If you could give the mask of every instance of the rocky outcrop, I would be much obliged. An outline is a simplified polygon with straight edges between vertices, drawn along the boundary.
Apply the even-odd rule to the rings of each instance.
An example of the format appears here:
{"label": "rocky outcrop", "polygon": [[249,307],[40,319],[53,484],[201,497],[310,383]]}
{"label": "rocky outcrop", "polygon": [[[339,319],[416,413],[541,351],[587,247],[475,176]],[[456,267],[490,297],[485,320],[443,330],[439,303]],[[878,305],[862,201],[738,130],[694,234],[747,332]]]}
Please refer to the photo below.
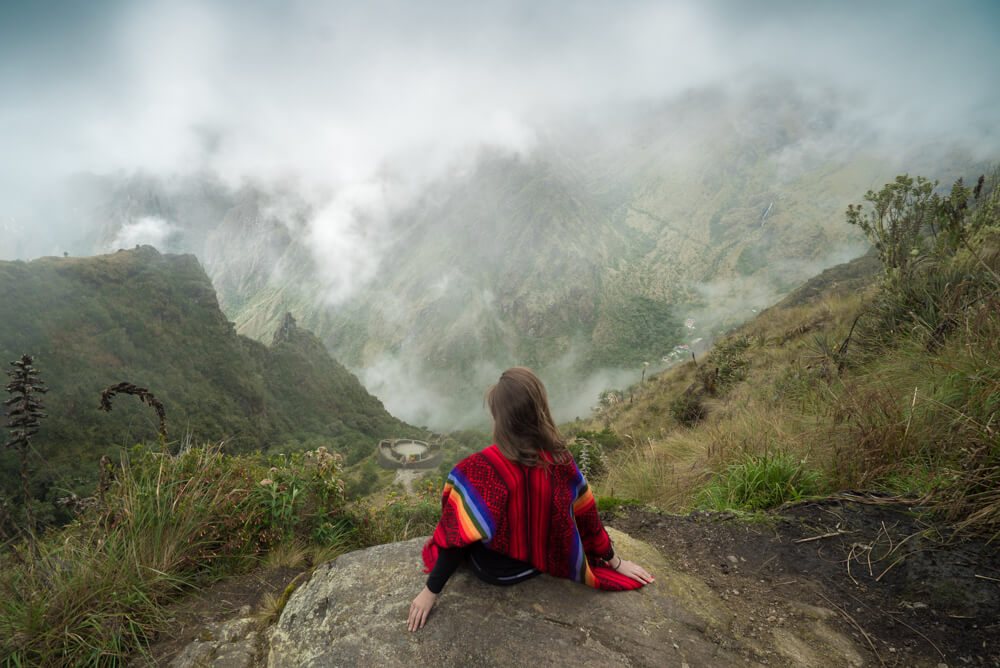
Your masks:
{"label": "rocky outcrop", "polygon": [[234,619],[208,624],[201,631],[196,639],[192,642],[169,664],[169,668],[251,668],[262,664],[262,651],[261,623],[251,616],[250,606],[245,606]]}
{"label": "rocky outcrop", "polygon": [[798,626],[777,628],[763,638],[742,637],[733,612],[704,582],[676,570],[653,547],[610,529],[619,552],[645,565],[657,578],[655,583],[635,592],[601,592],[564,580],[542,576],[508,589],[486,585],[461,568],[442,592],[425,628],[412,634],[404,628],[411,601],[426,579],[420,568],[420,551],[425,539],[382,545],[344,555],[317,568],[309,582],[295,590],[270,636],[267,665],[276,668],[296,666],[421,665],[518,666],[536,665],[635,666],[803,665],[822,666],[863,665],[861,653],[850,640],[835,630],[822,615],[804,616]]}

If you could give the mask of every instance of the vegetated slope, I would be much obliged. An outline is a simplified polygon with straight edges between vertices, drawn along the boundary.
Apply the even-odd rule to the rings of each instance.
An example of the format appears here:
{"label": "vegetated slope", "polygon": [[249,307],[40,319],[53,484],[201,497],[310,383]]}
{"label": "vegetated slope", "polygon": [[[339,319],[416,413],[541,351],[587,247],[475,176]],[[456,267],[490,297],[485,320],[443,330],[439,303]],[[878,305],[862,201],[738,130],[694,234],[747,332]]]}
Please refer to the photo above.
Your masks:
{"label": "vegetated slope", "polygon": [[[351,454],[365,454],[379,438],[416,431],[391,416],[351,373],[330,357],[318,339],[289,320],[271,347],[238,335],[218,307],[213,285],[192,255],[163,255],[148,246],[92,258],[43,258],[30,262],[0,262],[0,359],[11,360],[30,353],[50,390],[44,397],[48,415],[33,442],[36,456],[31,459],[33,498],[50,500],[71,491],[90,493],[101,454],[113,454],[116,447],[157,439],[154,413],[127,395],[118,395],[109,414],[97,410],[102,389],[124,380],[150,389],[165,405],[171,449],[181,442],[225,441],[226,450],[281,449],[320,444]],[[13,451],[2,453],[2,490],[9,498],[20,498],[14,491],[17,466]]]}
{"label": "vegetated slope", "polygon": [[[894,267],[868,257],[831,269],[803,285],[782,302],[716,341],[707,357],[681,365],[619,394],[610,393],[596,421],[578,426],[590,442],[606,443],[592,474],[601,493],[635,498],[666,508],[762,509],[804,495],[847,489],[874,489],[926,499],[934,509],[970,530],[995,536],[1000,529],[1000,440],[995,425],[1000,409],[1000,302],[1000,192],[997,172],[974,189],[959,184],[927,202],[923,226],[878,238],[883,247],[894,244],[904,251],[905,263]],[[915,220],[918,198],[909,191],[895,201],[897,220]],[[906,176],[880,192],[906,187]]]}
{"label": "vegetated slope", "polygon": [[[737,94],[708,89],[607,117],[537,128],[537,145],[521,154],[488,149],[420,188],[386,220],[374,220],[372,211],[337,209],[336,215],[356,218],[347,236],[360,238],[365,264],[339,257],[335,243],[322,243],[330,202],[312,202],[288,187],[265,183],[227,193],[202,176],[165,182],[139,177],[113,187],[98,218],[111,224],[99,237],[109,244],[144,214],[171,224],[167,245],[198,253],[217,288],[221,305],[241,333],[267,342],[287,311],[315,332],[341,362],[358,371],[367,386],[410,420],[444,429],[482,422],[482,414],[467,403],[510,364],[528,364],[542,372],[558,397],[584,387],[595,396],[603,380],[582,381],[601,370],[636,375],[643,362],[658,360],[683,339],[685,318],[695,318],[698,338],[738,324],[822,268],[864,251],[860,233],[841,223],[843,207],[859,193],[892,177],[899,169],[924,169],[931,160],[942,179],[951,179],[970,162],[959,149],[911,146],[910,151],[884,150],[876,131],[851,113],[851,101],[831,90],[809,93],[780,82],[760,82]],[[586,411],[590,398],[557,409],[563,418]]]}
{"label": "vegetated slope", "polygon": [[[282,265],[301,269],[277,272],[278,278],[258,293],[252,281],[220,287],[221,300],[243,333],[266,337],[284,309],[303,314],[336,354],[352,367],[369,370],[364,377],[373,387],[390,375],[433,390],[437,403],[450,404],[449,389],[480,390],[503,368],[516,362],[536,367],[556,389],[576,388],[581,378],[598,369],[638,369],[644,361],[657,360],[683,339],[685,318],[694,316],[703,335],[722,324],[735,324],[841,254],[861,247],[857,234],[829,222],[855,192],[892,170],[875,154],[804,156],[807,139],[826,135],[829,129],[803,127],[797,120],[804,103],[767,107],[707,94],[643,114],[614,141],[603,140],[604,127],[552,132],[527,157],[485,151],[470,171],[431,185],[421,198],[393,220],[377,278],[336,308],[325,307],[318,271],[306,270],[313,258],[301,235],[292,234]],[[258,260],[229,257],[229,266],[242,264],[263,266]]]}

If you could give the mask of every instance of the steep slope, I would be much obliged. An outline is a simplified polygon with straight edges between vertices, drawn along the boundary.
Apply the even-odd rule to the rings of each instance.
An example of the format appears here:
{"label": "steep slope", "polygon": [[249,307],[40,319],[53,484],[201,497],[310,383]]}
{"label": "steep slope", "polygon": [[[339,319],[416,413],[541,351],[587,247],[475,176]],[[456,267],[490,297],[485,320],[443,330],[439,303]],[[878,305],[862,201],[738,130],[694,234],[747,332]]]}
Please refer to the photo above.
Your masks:
{"label": "steep slope", "polygon": [[[239,335],[220,310],[211,282],[192,255],[163,255],[147,246],[93,258],[44,258],[29,262],[0,262],[0,359],[12,360],[24,353],[32,354],[49,391],[44,398],[48,415],[33,443],[38,457],[32,461],[35,499],[91,486],[99,456],[141,441],[156,441],[156,425],[152,412],[128,396],[117,396],[111,414],[97,410],[101,389],[124,380],[149,388],[165,405],[171,448],[181,442],[225,441],[228,450],[278,449],[310,442],[345,451],[368,448],[380,438],[414,431],[396,419],[342,366],[331,358],[317,338],[288,321],[271,347]],[[0,484],[7,495],[13,497],[14,455],[8,451],[3,454]]]}
{"label": "steep slope", "polygon": [[[534,366],[558,389],[585,389],[593,395],[628,375],[637,377],[644,361],[656,362],[676,345],[734,326],[825,267],[864,253],[867,244],[843,220],[843,209],[863,191],[893,178],[902,158],[879,149],[872,130],[852,120],[846,102],[824,95],[812,97],[775,84],[740,96],[702,90],[623,118],[553,129],[541,135],[538,147],[528,157],[484,151],[472,170],[435,183],[393,221],[377,276],[346,301],[328,304],[314,263],[324,262],[295,230],[263,290],[219,287],[224,306],[245,334],[266,339],[286,309],[300,315],[340,357],[395,409],[422,422],[450,425],[480,418],[461,407],[468,392],[481,392],[503,367],[516,363]],[[215,254],[207,266],[251,277],[265,264],[259,257]],[[585,413],[587,403],[559,406],[562,419]],[[237,233],[232,227],[218,236],[228,240]],[[686,318],[695,319],[694,330],[683,327]],[[273,230],[288,227],[274,220]],[[946,165],[941,178],[953,176]]]}
{"label": "steep slope", "polygon": [[[130,187],[146,193],[147,182],[122,186],[111,199],[122,203],[148,202],[150,214],[168,217],[186,247],[203,258],[223,308],[242,334],[267,342],[290,311],[398,414],[442,428],[481,423],[484,417],[468,400],[509,364],[532,364],[554,385],[592,398],[557,407],[561,419],[583,414],[599,391],[638,375],[643,363],[658,360],[674,346],[735,326],[823,268],[863,253],[867,246],[856,230],[841,223],[845,205],[906,169],[920,171],[930,162],[945,183],[965,170],[972,160],[951,147],[914,145],[904,150],[884,144],[875,128],[852,113],[851,100],[831,90],[805,91],[774,81],[751,83],[737,93],[706,89],[602,117],[537,127],[537,145],[524,155],[486,149],[455,170],[424,183],[385,220],[371,221],[372,212],[347,206],[337,214],[353,219],[365,252],[345,263],[324,212],[330,201],[297,195],[294,188],[265,183],[220,197],[218,187],[202,185],[206,205],[194,206],[199,186],[164,182],[159,198],[128,196]],[[142,215],[130,204],[128,219]],[[120,227],[122,217],[104,216]],[[109,230],[104,239],[122,236]]]}

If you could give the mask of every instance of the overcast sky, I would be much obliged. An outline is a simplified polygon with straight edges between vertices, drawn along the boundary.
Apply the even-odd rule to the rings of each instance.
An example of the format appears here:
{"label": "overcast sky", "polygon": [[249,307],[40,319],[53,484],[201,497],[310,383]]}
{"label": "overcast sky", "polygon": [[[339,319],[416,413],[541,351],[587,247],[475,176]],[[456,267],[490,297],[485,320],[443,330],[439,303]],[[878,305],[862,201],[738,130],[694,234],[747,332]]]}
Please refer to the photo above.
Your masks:
{"label": "overcast sky", "polygon": [[[694,86],[729,85],[768,73],[814,84],[844,86],[863,100],[864,113],[899,131],[987,138],[994,145],[1000,104],[1000,2],[560,2],[193,2],[9,1],[0,4],[0,222],[28,216],[53,180],[70,173],[144,169],[154,174],[209,169],[232,181],[294,177],[304,185],[367,201],[372,186],[416,167],[429,178],[473,147],[489,144],[528,153],[538,127],[614,105],[661,99]],[[400,177],[398,199],[420,183]]]}

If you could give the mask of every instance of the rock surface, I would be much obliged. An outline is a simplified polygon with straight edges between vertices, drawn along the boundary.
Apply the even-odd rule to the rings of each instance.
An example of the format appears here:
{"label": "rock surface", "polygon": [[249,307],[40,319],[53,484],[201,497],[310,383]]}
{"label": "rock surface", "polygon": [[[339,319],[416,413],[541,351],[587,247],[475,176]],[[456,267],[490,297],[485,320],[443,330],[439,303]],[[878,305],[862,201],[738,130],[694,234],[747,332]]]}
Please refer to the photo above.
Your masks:
{"label": "rock surface", "polygon": [[487,586],[462,567],[450,580],[423,630],[411,634],[404,628],[411,601],[425,583],[419,555],[425,538],[379,546],[347,554],[318,567],[309,582],[295,590],[270,636],[267,666],[448,665],[491,666],[555,665],[605,666],[610,665],[663,666],[776,665],[861,666],[863,653],[853,642],[829,625],[823,614],[807,617],[797,627],[783,626],[762,639],[741,636],[741,625],[725,602],[699,580],[678,571],[651,546],[609,529],[620,553],[642,564],[656,576],[656,582],[635,592],[602,592],[565,580],[542,576],[510,588]]}
{"label": "rock surface", "polygon": [[247,605],[235,619],[206,625],[196,640],[190,644],[169,664],[170,668],[251,668],[260,664],[261,650],[260,652],[261,637],[259,623],[250,616],[251,611]]}

